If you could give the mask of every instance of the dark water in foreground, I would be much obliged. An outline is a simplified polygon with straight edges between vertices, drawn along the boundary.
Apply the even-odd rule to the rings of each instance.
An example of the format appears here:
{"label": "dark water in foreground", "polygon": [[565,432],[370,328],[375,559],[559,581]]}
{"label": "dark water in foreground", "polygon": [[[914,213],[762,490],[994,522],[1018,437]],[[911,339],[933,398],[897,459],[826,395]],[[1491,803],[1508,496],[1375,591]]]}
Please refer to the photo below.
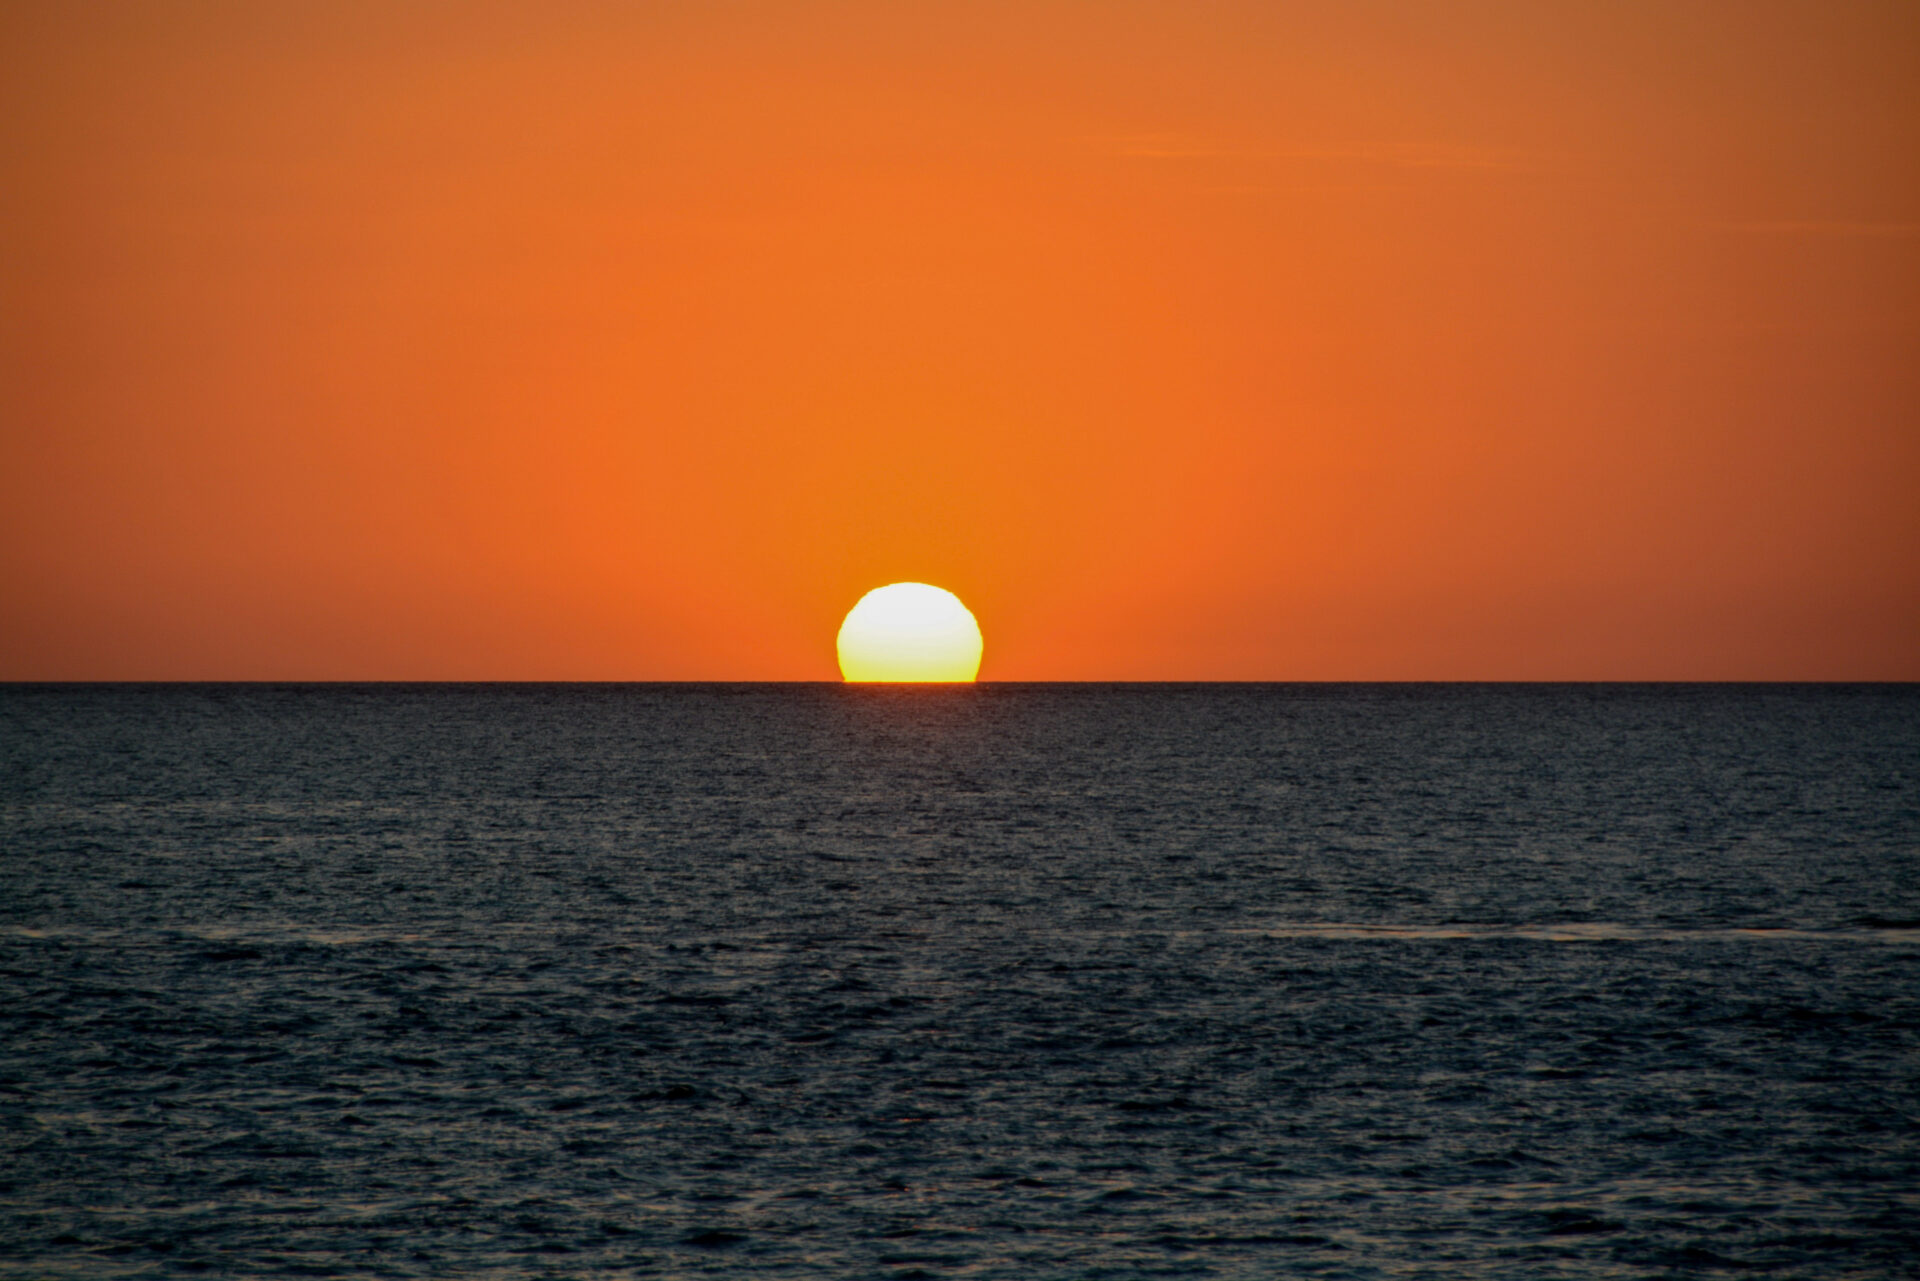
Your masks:
{"label": "dark water in foreground", "polygon": [[1062,1277],[1913,1276],[1920,1237],[1920,687],[996,686],[941,690],[789,686],[231,687],[0,688],[0,1275]]}

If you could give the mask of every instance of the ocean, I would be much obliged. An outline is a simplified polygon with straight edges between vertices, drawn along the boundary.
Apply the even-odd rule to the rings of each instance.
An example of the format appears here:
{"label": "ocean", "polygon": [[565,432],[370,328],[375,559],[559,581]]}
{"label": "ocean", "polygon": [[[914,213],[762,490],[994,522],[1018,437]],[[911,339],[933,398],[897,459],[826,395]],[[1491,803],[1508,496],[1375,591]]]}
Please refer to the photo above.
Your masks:
{"label": "ocean", "polygon": [[0,1277],[1677,1277],[1884,1278],[1920,1272],[1920,686],[1657,685],[1013,685],[899,689],[821,685],[19,685],[0,688]]}

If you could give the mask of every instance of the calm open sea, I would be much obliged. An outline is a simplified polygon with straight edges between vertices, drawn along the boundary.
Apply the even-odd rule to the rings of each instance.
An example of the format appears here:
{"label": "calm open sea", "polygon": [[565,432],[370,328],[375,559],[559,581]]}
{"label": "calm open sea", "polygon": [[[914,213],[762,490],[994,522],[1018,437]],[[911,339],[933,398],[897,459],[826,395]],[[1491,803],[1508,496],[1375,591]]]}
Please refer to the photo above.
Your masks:
{"label": "calm open sea", "polygon": [[0,1276],[1564,1277],[1913,1275],[1920,1255],[1920,687],[1056,685],[884,689],[832,686],[16,686],[0,689]]}

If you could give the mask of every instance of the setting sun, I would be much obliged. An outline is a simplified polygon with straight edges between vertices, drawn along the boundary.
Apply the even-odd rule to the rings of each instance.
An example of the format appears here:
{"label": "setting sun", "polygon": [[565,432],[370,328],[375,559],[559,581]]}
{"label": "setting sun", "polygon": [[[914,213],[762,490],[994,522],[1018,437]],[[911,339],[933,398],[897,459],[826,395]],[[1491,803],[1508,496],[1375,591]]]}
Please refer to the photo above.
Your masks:
{"label": "setting sun", "polygon": [[973,615],[955,595],[941,588],[907,581],[879,588],[865,594],[846,616],[837,637],[839,665],[847,682],[972,682],[976,677],[983,650],[982,634]]}

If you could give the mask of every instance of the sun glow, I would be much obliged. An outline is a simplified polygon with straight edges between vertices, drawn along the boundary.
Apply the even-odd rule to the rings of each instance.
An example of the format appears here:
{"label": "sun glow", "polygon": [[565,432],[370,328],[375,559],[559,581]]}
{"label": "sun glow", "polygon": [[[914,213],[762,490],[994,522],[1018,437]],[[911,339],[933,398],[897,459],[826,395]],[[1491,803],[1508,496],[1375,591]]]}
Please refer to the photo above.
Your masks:
{"label": "sun glow", "polygon": [[974,682],[984,649],[981,632],[973,615],[953,593],[924,583],[904,582],[878,588],[865,594],[849,612],[838,633],[837,646],[842,677],[849,682]]}

